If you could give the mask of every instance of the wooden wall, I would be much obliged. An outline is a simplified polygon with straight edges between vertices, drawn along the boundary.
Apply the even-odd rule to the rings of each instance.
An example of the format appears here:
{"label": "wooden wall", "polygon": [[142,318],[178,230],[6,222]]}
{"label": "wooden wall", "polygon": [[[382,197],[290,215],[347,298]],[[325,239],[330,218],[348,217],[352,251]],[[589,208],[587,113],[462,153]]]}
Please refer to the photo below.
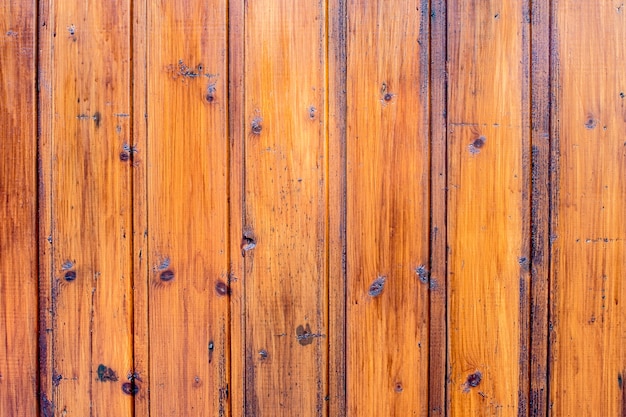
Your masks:
{"label": "wooden wall", "polygon": [[6,0],[0,7],[0,360],[0,416],[439,416],[560,417],[584,415],[626,416],[626,284],[626,71],[626,7],[617,1],[391,0],[220,0],[150,1]]}

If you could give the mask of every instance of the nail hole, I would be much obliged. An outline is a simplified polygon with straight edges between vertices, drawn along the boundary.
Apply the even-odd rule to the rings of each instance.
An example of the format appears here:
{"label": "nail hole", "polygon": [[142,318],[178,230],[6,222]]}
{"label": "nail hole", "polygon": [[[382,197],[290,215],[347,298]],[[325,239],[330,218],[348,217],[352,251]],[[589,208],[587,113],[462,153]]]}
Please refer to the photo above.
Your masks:
{"label": "nail hole", "polygon": [[470,387],[476,387],[480,384],[482,379],[482,375],[481,372],[477,371],[477,372],[471,374],[467,376],[466,384]]}
{"label": "nail hole", "polygon": [[267,359],[268,355],[268,353],[265,349],[261,349],[259,352],[259,357],[260,355],[261,360],[263,360]]}
{"label": "nail hole", "polygon": [[173,271],[169,270],[165,270],[167,271],[163,271],[160,275],[160,278],[161,280],[166,282],[170,281],[174,278],[174,274]]}
{"label": "nail hole", "polygon": [[388,102],[392,100],[393,96],[391,93],[386,93],[383,98],[384,98],[384,100]]}
{"label": "nail hole", "polygon": [[137,394],[139,392],[139,388],[138,385],[133,382],[127,382],[123,384],[122,385],[122,390],[125,394],[133,396]]}
{"label": "nail hole", "polygon": [[368,294],[373,297],[375,297],[381,294],[384,288],[385,283],[386,279],[386,276],[380,276],[372,282],[369,289]]}
{"label": "nail hole", "polygon": [[124,162],[129,160],[130,158],[130,156],[128,152],[122,151],[119,156],[120,160]]}
{"label": "nail hole", "polygon": [[259,136],[262,130],[262,119],[258,117],[256,118],[254,118],[251,124],[251,129],[252,133]]}
{"label": "nail hole", "polygon": [[401,383],[399,383],[399,382],[395,384],[394,389],[395,392],[399,393],[403,391],[403,387]]}
{"label": "nail hole", "polygon": [[588,129],[593,129],[596,127],[597,123],[597,122],[592,116],[588,116],[588,117],[585,123],[585,127]]}
{"label": "nail hole", "polygon": [[218,296],[225,296],[229,294],[229,289],[227,284],[222,281],[220,281],[216,283],[215,289]]}
{"label": "nail hole", "polygon": [[76,279],[77,275],[75,271],[67,271],[64,276],[64,279],[69,282],[73,281]]}

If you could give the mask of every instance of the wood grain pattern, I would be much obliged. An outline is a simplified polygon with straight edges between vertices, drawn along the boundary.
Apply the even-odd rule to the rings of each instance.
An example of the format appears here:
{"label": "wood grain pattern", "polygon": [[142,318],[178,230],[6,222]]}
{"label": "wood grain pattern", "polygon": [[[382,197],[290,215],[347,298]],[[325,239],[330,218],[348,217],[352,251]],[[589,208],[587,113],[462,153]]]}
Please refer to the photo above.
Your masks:
{"label": "wood grain pattern", "polygon": [[430,188],[430,284],[429,351],[429,416],[443,416],[447,415],[447,299],[447,146],[447,12],[445,0],[437,0],[430,3],[430,67],[429,71],[430,83]]}
{"label": "wood grain pattern", "polygon": [[113,411],[120,416],[132,415],[132,397],[122,389],[127,375],[132,369],[132,321],[131,266],[132,224],[131,165],[120,156],[130,141],[130,26],[129,3],[110,4],[73,2],[43,2],[42,25],[51,29],[42,31],[42,44],[48,48],[42,57],[41,144],[42,198],[50,201],[43,204],[45,239],[51,247],[42,263],[42,286],[49,291],[45,296],[51,312],[49,347],[45,352],[50,355],[42,384],[49,397],[42,401],[42,415],[48,415],[52,412],[69,415],[104,415]]}
{"label": "wood grain pattern", "polygon": [[528,169],[530,127],[527,118],[527,69],[524,63],[528,58],[526,12],[529,6],[523,1],[462,1],[449,3],[448,18],[449,87],[448,92],[449,172],[448,213],[449,275],[449,395],[451,416],[511,416],[526,415],[527,367],[525,340],[528,308],[529,212],[528,192],[530,185]]}
{"label": "wood grain pattern", "polygon": [[225,416],[229,414],[228,390],[229,324],[228,133],[227,105],[228,97],[227,37],[226,0],[152,3],[148,9],[147,46],[147,115],[148,121],[146,159],[147,192],[149,289],[150,410],[152,415]]}
{"label": "wood grain pattern", "polygon": [[550,239],[550,215],[551,211],[550,180],[551,155],[550,138],[550,2],[531,2],[532,37],[531,42],[531,73],[532,81],[531,110],[532,140],[531,165],[532,198],[531,213],[531,255],[530,260],[531,274],[530,355],[530,374],[529,413],[531,417],[542,417],[547,415],[548,383],[548,347],[549,301]]}
{"label": "wood grain pattern", "polygon": [[626,140],[625,112],[626,74],[620,68],[626,57],[626,12],[623,5],[610,1],[583,3],[559,0],[554,2],[555,24],[553,28],[555,50],[553,72],[554,99],[553,128],[557,153],[554,195],[555,211],[553,218],[552,279],[551,287],[552,309],[550,401],[552,416],[594,415],[625,416],[624,392],[625,353],[624,346],[625,301],[626,243]]}
{"label": "wood grain pattern", "polygon": [[626,53],[626,8],[619,2],[500,0],[419,1],[311,0],[57,1],[7,0],[0,5],[0,127],[4,159],[0,171],[0,415],[15,416],[413,416],[561,417],[579,415],[626,416],[624,311],[626,236],[626,76],[621,69]]}
{"label": "wood grain pattern", "polygon": [[428,409],[429,277],[429,185],[428,3],[399,0],[383,4],[364,1],[349,1],[347,7],[347,230],[347,263],[348,285],[347,316],[347,406],[350,416],[426,415]]}
{"label": "wood grain pattern", "polygon": [[132,254],[133,278],[133,371],[129,382],[136,393],[134,399],[134,416],[148,416],[150,412],[150,374],[149,339],[150,267],[148,263],[149,245],[148,227],[147,160],[147,134],[148,122],[147,113],[148,109],[147,84],[148,71],[147,62],[147,49],[149,39],[147,35],[147,0],[138,0],[133,2],[132,13],[132,81],[132,136],[130,156],[133,164],[132,175],[133,223],[133,249]]}
{"label": "wood grain pattern", "polygon": [[346,138],[347,123],[346,116],[347,104],[346,89],[347,75],[346,36],[347,0],[329,0],[328,5],[328,82],[327,88],[328,94],[328,186],[329,190],[328,217],[328,260],[329,264],[328,321],[329,343],[328,376],[328,416],[346,417],[347,388],[346,383],[346,332],[347,328],[346,313],[346,294],[347,290],[346,261]]}
{"label": "wood grain pattern", "polygon": [[246,416],[287,416],[295,414],[306,416],[321,416],[325,409],[328,334],[327,327],[327,184],[325,74],[325,6],[323,1],[292,2],[287,0],[262,0],[245,3],[245,108],[245,155],[244,228],[242,232],[242,254],[245,258],[245,306]]}
{"label": "wood grain pattern", "polygon": [[9,0],[0,4],[0,127],[3,158],[0,168],[0,341],[0,415],[21,417],[37,415],[37,386],[38,374],[37,351],[37,263],[38,259],[37,250],[36,103],[35,89],[36,59],[36,6],[34,1]]}

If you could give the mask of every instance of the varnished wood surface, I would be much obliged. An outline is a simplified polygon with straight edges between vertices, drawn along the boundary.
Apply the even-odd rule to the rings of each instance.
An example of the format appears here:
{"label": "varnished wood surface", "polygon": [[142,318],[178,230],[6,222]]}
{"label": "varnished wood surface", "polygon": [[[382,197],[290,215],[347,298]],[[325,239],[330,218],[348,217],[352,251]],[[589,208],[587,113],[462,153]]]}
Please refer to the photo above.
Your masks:
{"label": "varnished wood surface", "polygon": [[0,4],[0,117],[1,147],[3,156],[0,167],[0,414],[21,417],[36,415],[37,410],[38,376],[37,347],[38,343],[37,330],[38,305],[37,300],[37,163],[35,74],[36,68],[36,3],[32,1],[11,0]]}
{"label": "varnished wood surface", "polygon": [[625,319],[624,307],[626,260],[626,139],[625,111],[626,75],[618,66],[626,56],[626,12],[621,5],[608,1],[583,4],[559,0],[554,7],[552,86],[554,99],[552,130],[556,160],[553,185],[551,289],[550,376],[550,416],[594,415],[619,416],[626,415],[624,351]]}
{"label": "varnished wood surface", "polygon": [[428,332],[429,287],[437,284],[429,281],[429,190],[428,3],[400,1],[388,2],[385,8],[374,2],[350,1],[347,5],[347,54],[346,177],[347,313],[346,318],[347,414],[355,416],[426,415],[428,411]]}
{"label": "varnished wood surface", "polygon": [[454,1],[273,0],[105,1],[8,1],[0,7],[0,222],[0,415],[5,416],[453,416],[531,416],[626,415],[623,320],[626,178],[625,114],[626,80],[621,69],[625,55],[626,9],[618,2],[464,0]]}

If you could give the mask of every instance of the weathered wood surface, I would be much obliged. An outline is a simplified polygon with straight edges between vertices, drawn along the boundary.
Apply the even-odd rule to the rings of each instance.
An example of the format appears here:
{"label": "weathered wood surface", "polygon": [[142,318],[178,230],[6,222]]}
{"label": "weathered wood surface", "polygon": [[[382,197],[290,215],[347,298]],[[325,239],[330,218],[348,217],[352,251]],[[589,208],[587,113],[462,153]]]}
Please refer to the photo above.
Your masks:
{"label": "weathered wood surface", "polygon": [[624,308],[626,169],[626,76],[621,69],[626,53],[626,9],[619,2],[529,1],[487,1],[239,0],[41,2],[8,0],[0,6],[0,130],[3,159],[0,180],[0,416],[124,416],[521,416],[626,415]]}
{"label": "weathered wood surface", "polygon": [[428,405],[429,225],[429,181],[428,2],[389,1],[383,9],[376,2],[350,1],[347,8],[347,57],[346,172],[347,206],[346,229],[347,261],[347,336],[346,344],[347,414],[355,416],[427,415]]}
{"label": "weathered wood surface", "polygon": [[229,368],[229,300],[228,123],[228,69],[226,60],[227,30],[226,2],[221,0],[204,1],[148,3],[146,58],[147,137],[144,148],[133,149],[133,163],[146,165],[145,178],[147,182],[146,229],[135,232],[148,234],[147,251],[141,254],[147,263],[147,276],[137,277],[138,282],[148,279],[148,307],[142,311],[149,316],[149,388],[151,415],[225,416],[229,414],[228,390]]}
{"label": "weathered wood surface", "polygon": [[287,0],[263,0],[246,3],[243,20],[245,36],[243,77],[244,95],[244,129],[234,141],[243,141],[243,224],[232,223],[241,233],[241,248],[245,269],[242,278],[244,323],[245,353],[233,358],[235,366],[245,366],[245,416],[265,416],[298,414],[310,416],[323,416],[327,391],[328,336],[327,317],[328,282],[327,239],[328,162],[326,137],[325,54],[324,46],[325,4],[321,1],[294,2]]}
{"label": "weathered wood surface", "polygon": [[523,0],[486,2],[469,0],[450,3],[448,13],[448,206],[449,382],[450,416],[517,416],[526,414],[528,359],[529,226],[530,148],[528,102],[529,97],[528,66],[529,27],[525,14],[529,4]]}
{"label": "weathered wood surface", "polygon": [[50,402],[41,404],[42,415],[108,415],[129,416],[133,414],[132,395],[127,378],[133,373],[132,300],[132,263],[131,252],[133,237],[132,161],[126,157],[131,139],[131,35],[130,2],[106,3],[87,3],[79,1],[55,2],[41,2],[39,42],[39,110],[40,130],[39,167],[41,173],[40,206],[40,248],[46,256],[41,256],[40,303],[44,324],[41,351],[46,366],[41,379],[42,393]]}
{"label": "weathered wood surface", "polygon": [[9,415],[19,417],[36,415],[38,370],[37,351],[37,260],[37,163],[35,74],[36,70],[36,3],[32,1],[10,0],[0,4],[0,127],[2,158],[0,165],[0,415]]}
{"label": "weathered wood surface", "polygon": [[620,68],[626,57],[626,11],[623,4],[607,1],[586,3],[558,0],[554,6],[552,83],[553,95],[552,131],[555,154],[552,196],[553,201],[551,266],[550,399],[550,416],[589,415],[626,416],[625,357],[626,316],[624,306],[626,291],[624,280],[626,269],[626,73]]}

